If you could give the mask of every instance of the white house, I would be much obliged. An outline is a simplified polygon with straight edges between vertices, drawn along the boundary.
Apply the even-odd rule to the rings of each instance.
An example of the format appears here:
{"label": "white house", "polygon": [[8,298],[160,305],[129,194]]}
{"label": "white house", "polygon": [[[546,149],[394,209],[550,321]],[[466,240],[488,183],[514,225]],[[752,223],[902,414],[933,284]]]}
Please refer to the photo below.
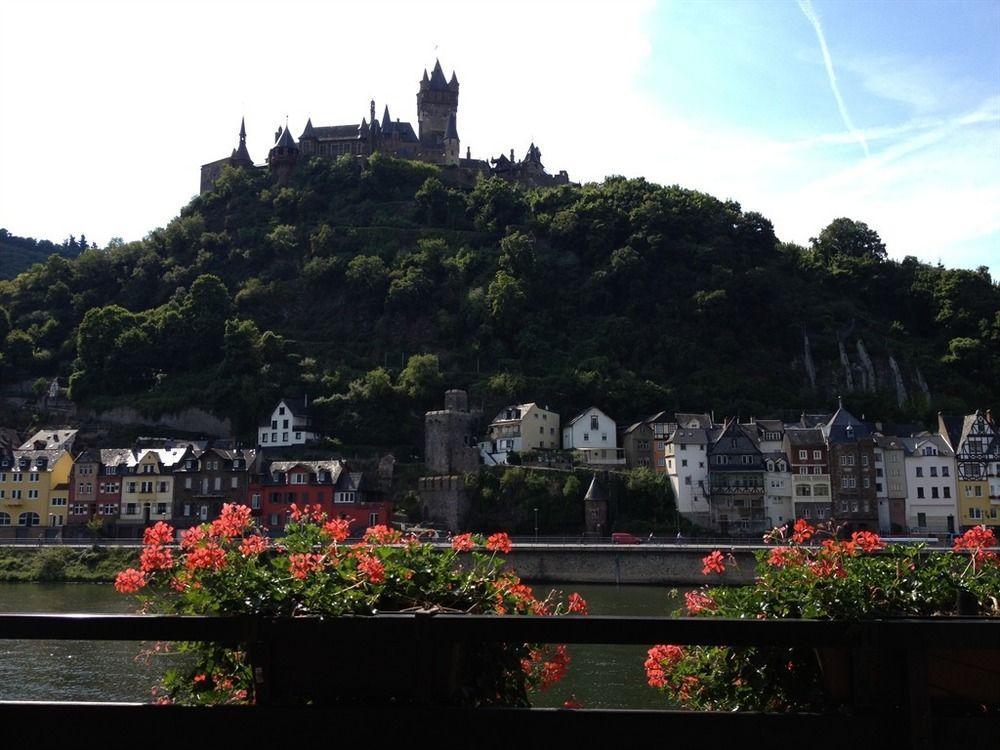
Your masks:
{"label": "white house", "polygon": [[708,442],[719,432],[714,428],[706,429],[679,426],[665,441],[664,450],[665,470],[671,483],[678,512],[693,522],[703,526],[709,525],[711,520],[709,497],[709,475],[707,451]]}
{"label": "white house", "polygon": [[765,493],[765,514],[768,520],[768,525],[773,528],[794,519],[792,488],[789,462],[783,451],[772,451],[763,454],[766,472],[764,481]]}
{"label": "white house", "polygon": [[614,420],[596,407],[592,406],[580,413],[564,425],[562,432],[562,449],[578,452],[585,464],[592,465],[603,465],[612,466],[625,464],[624,452],[617,447],[617,426]]}
{"label": "white house", "polygon": [[917,533],[956,532],[958,515],[957,502],[956,465],[954,453],[943,438],[939,435],[924,435],[901,439],[906,451],[904,464],[907,494],[906,503],[906,521],[910,530]]}
{"label": "white house", "polygon": [[312,431],[311,420],[308,408],[308,397],[304,397],[300,403],[297,399],[282,399],[271,413],[270,418],[261,424],[258,431],[258,445],[262,448],[302,445],[319,440],[320,435]]}

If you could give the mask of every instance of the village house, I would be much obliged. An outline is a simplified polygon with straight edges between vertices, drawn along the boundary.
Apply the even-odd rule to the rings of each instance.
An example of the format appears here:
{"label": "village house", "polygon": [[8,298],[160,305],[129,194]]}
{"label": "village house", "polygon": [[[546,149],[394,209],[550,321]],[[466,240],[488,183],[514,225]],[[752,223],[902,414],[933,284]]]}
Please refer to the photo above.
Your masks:
{"label": "village house", "polygon": [[557,450],[560,444],[560,415],[533,402],[524,404],[508,406],[501,410],[487,428],[487,439],[480,444],[480,452],[485,465],[507,464],[510,453],[524,453],[532,451]]}
{"label": "village house", "polygon": [[708,446],[720,429],[712,428],[691,427],[690,424],[703,424],[703,422],[688,420],[684,426],[677,425],[674,431],[664,439],[663,455],[665,463],[663,468],[671,484],[678,512],[697,524],[706,527],[712,525],[711,498],[708,490],[709,478]]}
{"label": "village house", "polygon": [[939,414],[939,425],[938,434],[942,436],[955,455],[957,468],[956,486],[958,498],[958,522],[962,531],[977,525],[1000,526],[1000,482],[997,478],[1000,473],[1000,440],[990,412],[983,413],[978,410],[973,414],[958,418]]}
{"label": "village house", "polygon": [[68,525],[84,525],[95,517],[101,519],[105,533],[110,533],[116,526],[120,511],[122,479],[131,451],[127,449],[94,449],[82,452],[74,461],[70,476]]}
{"label": "village house", "polygon": [[72,453],[73,447],[78,431],[79,430],[67,428],[60,428],[56,429],[45,429],[37,431],[20,445],[20,450],[64,450]]}
{"label": "village house", "polygon": [[650,421],[644,420],[632,424],[621,431],[621,442],[626,461],[629,468],[645,468],[653,470],[653,429]]}
{"label": "village house", "polygon": [[901,438],[876,433],[875,440],[876,491],[878,502],[879,532],[885,534],[898,534],[905,533],[907,528],[907,515],[906,508],[907,488],[905,466],[906,449]]}
{"label": "village house", "polygon": [[209,447],[203,450],[189,446],[175,468],[174,524],[182,528],[213,520],[220,515],[223,503],[247,504],[250,469],[256,455],[255,450]]}
{"label": "village house", "polygon": [[829,471],[827,447],[821,430],[816,428],[790,427],[784,432],[783,443],[783,451],[789,460],[791,487],[791,493],[793,501],[793,519],[803,518],[813,523],[828,521],[832,513],[831,480]]}
{"label": "village house", "polygon": [[875,486],[874,436],[872,428],[855,417],[840,402],[838,409],[822,429],[830,457],[834,518],[837,524],[842,524],[847,532],[858,530],[878,530],[877,492]]}
{"label": "village house", "polygon": [[753,433],[734,419],[728,421],[718,435],[708,446],[710,507],[713,526],[719,532],[725,534],[758,534],[768,529],[764,505],[765,485],[765,465]]}
{"label": "village house", "polygon": [[906,506],[906,519],[909,532],[923,535],[929,533],[955,533],[957,508],[956,464],[953,451],[940,435],[924,435],[901,439],[905,450],[904,466],[907,491]]}
{"label": "village house", "polygon": [[64,449],[51,450],[17,450],[0,455],[0,527],[17,527],[14,535],[36,535],[29,530],[33,527],[58,527],[65,523],[67,513],[69,490],[69,478],[73,457]]}
{"label": "village house", "polygon": [[186,452],[188,447],[171,447],[167,448],[144,448],[131,451],[127,461],[126,472],[122,479],[121,507],[119,517],[119,533],[130,536],[139,536],[146,525],[160,521],[172,521],[174,494],[174,470]]}
{"label": "village house", "polygon": [[617,425],[609,416],[596,407],[591,406],[567,422],[562,431],[562,446],[564,450],[573,451],[580,459],[582,463],[589,466],[606,467],[620,466],[625,464],[624,454],[617,446]]}
{"label": "village house", "polygon": [[300,399],[285,398],[280,401],[265,421],[261,423],[258,429],[258,446],[262,448],[271,448],[304,445],[319,441],[320,435],[314,431],[307,396]]}

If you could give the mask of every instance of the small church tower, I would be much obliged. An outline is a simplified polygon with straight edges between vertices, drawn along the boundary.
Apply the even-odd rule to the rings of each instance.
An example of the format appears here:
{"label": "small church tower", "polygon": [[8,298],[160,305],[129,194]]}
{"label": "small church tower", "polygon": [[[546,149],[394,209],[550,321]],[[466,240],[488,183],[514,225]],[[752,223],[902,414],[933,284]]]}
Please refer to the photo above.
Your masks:
{"label": "small church tower", "polygon": [[291,135],[286,123],[284,128],[279,127],[275,134],[275,143],[269,152],[268,159],[268,165],[270,169],[276,176],[279,184],[286,184],[299,156],[299,148]]}
{"label": "small church tower", "polygon": [[419,138],[422,152],[427,160],[437,164],[458,165],[460,153],[457,126],[457,114],[459,87],[457,77],[453,71],[450,81],[446,80],[439,61],[436,61],[432,72],[429,77],[426,70],[420,83],[417,98]]}

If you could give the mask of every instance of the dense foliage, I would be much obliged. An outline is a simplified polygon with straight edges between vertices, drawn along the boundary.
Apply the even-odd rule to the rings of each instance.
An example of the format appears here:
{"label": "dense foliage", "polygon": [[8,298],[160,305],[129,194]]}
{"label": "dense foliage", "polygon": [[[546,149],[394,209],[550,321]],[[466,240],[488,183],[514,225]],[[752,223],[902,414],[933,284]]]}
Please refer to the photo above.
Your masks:
{"label": "dense foliage", "polygon": [[63,243],[58,244],[45,240],[38,240],[11,235],[5,228],[0,228],[0,279],[12,279],[35,264],[45,261],[50,255],[55,254],[70,258],[75,257],[81,252],[89,247],[85,235],[81,234],[79,241],[71,234]]}
{"label": "dense foliage", "polygon": [[[487,412],[506,401],[540,400],[568,414],[595,403],[622,421],[664,409],[785,416],[828,407],[845,386],[839,342],[859,367],[858,339],[872,359],[878,385],[851,397],[852,410],[885,418],[927,419],[940,408],[954,413],[997,403],[1000,360],[1000,289],[985,268],[969,271],[885,258],[885,248],[874,229],[842,217],[819,231],[809,249],[778,242],[767,218],[700,192],[612,176],[601,183],[528,190],[498,179],[481,180],[472,189],[450,186],[446,171],[378,155],[367,161],[314,159],[302,165],[287,186],[278,186],[266,171],[226,170],[213,190],[193,199],[175,220],[140,241],[83,251],[75,260],[54,256],[0,286],[0,337],[4,380],[68,377],[73,399],[98,407],[126,403],[152,413],[196,405],[230,417],[244,435],[277,393],[309,393],[331,433],[350,443],[419,446],[422,411],[437,404],[442,386],[470,387]],[[890,354],[906,388],[906,401],[899,407]],[[816,385],[810,384],[802,334],[808,334]],[[929,383],[932,401],[925,400],[919,382]]]}

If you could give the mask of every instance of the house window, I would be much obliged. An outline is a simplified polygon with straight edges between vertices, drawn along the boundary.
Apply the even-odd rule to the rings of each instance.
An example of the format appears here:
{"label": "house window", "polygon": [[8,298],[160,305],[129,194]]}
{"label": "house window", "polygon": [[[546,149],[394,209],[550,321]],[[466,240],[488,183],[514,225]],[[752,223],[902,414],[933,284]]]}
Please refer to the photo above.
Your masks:
{"label": "house window", "polygon": [[251,508],[255,510],[260,509],[261,506],[260,495],[259,493],[253,493],[251,497]]}
{"label": "house window", "polygon": [[138,515],[138,508],[136,503],[127,503],[126,506],[126,512],[125,510],[126,515]]}
{"label": "house window", "polygon": [[53,497],[51,500],[51,506],[67,506],[67,499],[64,497]]}
{"label": "house window", "polygon": [[238,479],[236,476],[232,476],[234,477],[231,477],[230,488],[234,489],[238,488]]}
{"label": "house window", "polygon": [[917,490],[917,497],[922,500],[925,496],[924,489],[923,487],[918,487]]}
{"label": "house window", "polygon": [[293,473],[291,476],[291,484],[306,484],[306,475],[303,473]]}
{"label": "house window", "polygon": [[802,466],[799,470],[799,474],[802,475],[806,475],[810,472],[809,471],[808,467]]}
{"label": "house window", "polygon": [[935,486],[931,488],[931,495],[932,499],[938,499],[939,497],[939,488]]}
{"label": "house window", "polygon": [[191,489],[192,487],[192,479],[190,476],[186,477],[185,478],[185,489]]}
{"label": "house window", "polygon": [[163,493],[168,492],[168,483],[165,481],[160,481],[158,484],[158,492]]}
{"label": "house window", "polygon": [[915,468],[915,476],[918,477],[923,477],[923,468],[919,466]]}
{"label": "house window", "polygon": [[102,504],[99,509],[102,515],[113,515],[117,513],[117,505],[113,504]]}
{"label": "house window", "polygon": [[188,503],[184,503],[182,510],[182,516],[187,517],[191,515],[191,505]]}
{"label": "house window", "polygon": [[941,476],[944,477],[949,477],[950,475],[949,471],[949,467],[946,465],[941,467]]}
{"label": "house window", "polygon": [[302,433],[300,432],[295,432],[295,440],[297,441],[301,441],[302,439]]}
{"label": "house window", "polygon": [[262,438],[261,442],[263,443],[267,443],[268,441],[268,433],[264,432],[262,432]]}
{"label": "house window", "polygon": [[377,525],[379,520],[377,512],[372,512],[369,516],[369,525],[372,526]]}
{"label": "house window", "polygon": [[937,477],[937,467],[935,466],[931,466],[930,469],[930,476],[933,477]]}
{"label": "house window", "polygon": [[982,513],[981,509],[977,507],[969,508],[969,516],[974,519],[982,519]]}
{"label": "house window", "polygon": [[289,427],[289,420],[286,419],[282,421],[282,429],[288,429]]}
{"label": "house window", "polygon": [[283,432],[282,435],[282,442],[288,442],[288,434],[287,432]]}
{"label": "house window", "polygon": [[692,482],[691,481],[691,476],[687,475],[685,477],[685,485],[690,486]]}
{"label": "house window", "polygon": [[284,406],[279,406],[278,410],[278,414],[280,415],[284,415],[286,410]]}
{"label": "house window", "polygon": [[221,490],[221,486],[222,478],[218,476],[217,475],[214,479],[214,490],[218,491]]}
{"label": "house window", "polygon": [[599,421],[597,415],[591,415],[591,418],[590,422],[591,426],[591,430],[595,431],[599,429]]}
{"label": "house window", "polygon": [[278,442],[277,432],[272,432],[271,435],[271,442],[274,443]]}
{"label": "house window", "polygon": [[943,497],[949,499],[950,499],[951,495],[950,494],[950,487],[946,486],[943,489]]}
{"label": "house window", "polygon": [[869,459],[868,455],[862,455],[862,466],[865,467],[869,466]]}
{"label": "house window", "polygon": [[14,482],[21,482],[23,478],[23,474],[21,473],[13,473],[12,476],[11,481]]}
{"label": "house window", "polygon": [[583,435],[583,439],[585,442],[589,442],[589,433],[585,432]]}
{"label": "house window", "polygon": [[867,476],[863,480],[863,487],[866,489],[870,488],[870,480]]}
{"label": "house window", "polygon": [[167,503],[156,503],[156,513],[159,515],[167,515]]}
{"label": "house window", "polygon": [[688,463],[687,459],[682,459],[681,463],[682,467],[686,467],[688,464]]}
{"label": "house window", "polygon": [[38,497],[38,490],[34,489],[30,490],[28,490],[28,499],[37,499]]}
{"label": "house window", "polygon": [[36,472],[32,472],[30,473],[29,474],[29,482],[38,482],[39,480],[39,474]]}

